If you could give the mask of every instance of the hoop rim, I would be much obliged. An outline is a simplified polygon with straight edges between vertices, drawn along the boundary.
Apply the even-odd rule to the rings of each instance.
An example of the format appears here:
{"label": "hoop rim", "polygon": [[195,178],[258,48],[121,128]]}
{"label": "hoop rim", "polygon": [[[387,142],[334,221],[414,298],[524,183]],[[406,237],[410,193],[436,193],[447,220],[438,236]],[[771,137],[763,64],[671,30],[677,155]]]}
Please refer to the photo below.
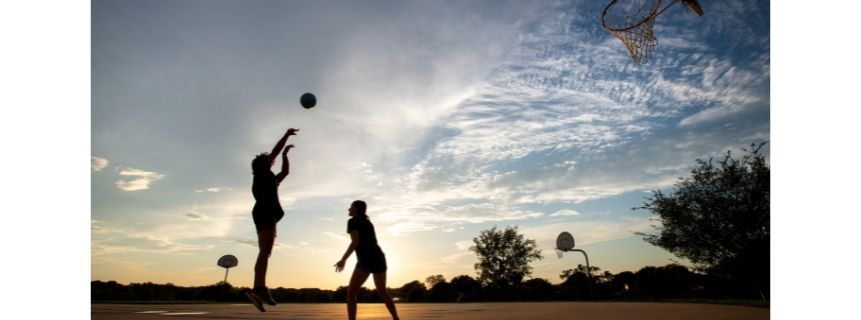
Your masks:
{"label": "hoop rim", "polygon": [[601,19],[602,25],[605,29],[611,32],[621,32],[630,30],[639,26],[651,19],[653,19],[657,16],[657,12],[660,7],[661,0],[654,0],[654,4],[653,8],[647,17],[637,23],[627,27],[623,28],[618,28],[614,29],[607,26],[605,19],[606,14],[610,7],[611,7],[619,1],[617,0],[612,0],[605,8],[602,13]]}

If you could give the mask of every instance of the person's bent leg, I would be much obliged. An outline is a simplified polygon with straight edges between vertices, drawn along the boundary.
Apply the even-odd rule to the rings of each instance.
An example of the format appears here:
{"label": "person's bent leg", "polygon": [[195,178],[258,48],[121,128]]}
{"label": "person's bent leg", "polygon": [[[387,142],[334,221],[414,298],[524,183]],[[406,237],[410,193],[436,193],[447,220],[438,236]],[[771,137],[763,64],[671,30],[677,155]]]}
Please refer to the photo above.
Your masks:
{"label": "person's bent leg", "polygon": [[351,277],[350,283],[348,288],[347,297],[347,304],[348,320],[355,320],[357,311],[357,296],[362,284],[366,281],[369,276],[368,272],[356,267]]}
{"label": "person's bent leg", "polygon": [[380,273],[374,273],[373,277],[377,293],[385,304],[393,319],[398,320],[399,318],[393,301],[387,290],[386,285],[386,275],[385,271]]}

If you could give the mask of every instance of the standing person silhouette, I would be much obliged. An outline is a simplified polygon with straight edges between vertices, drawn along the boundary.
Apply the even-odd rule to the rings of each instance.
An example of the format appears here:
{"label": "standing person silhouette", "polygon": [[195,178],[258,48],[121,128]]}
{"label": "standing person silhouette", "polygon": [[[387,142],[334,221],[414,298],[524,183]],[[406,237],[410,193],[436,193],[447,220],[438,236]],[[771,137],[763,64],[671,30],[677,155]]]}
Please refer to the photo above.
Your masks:
{"label": "standing person silhouette", "polygon": [[[284,212],[280,204],[278,196],[278,187],[289,173],[289,163],[287,155],[290,149],[295,147],[291,144],[284,147],[288,137],[297,133],[299,129],[290,128],[276,144],[270,153],[261,153],[252,160],[252,170],[253,176],[252,192],[256,202],[252,211],[252,215],[258,238],[259,252],[254,269],[254,282],[253,289],[246,292],[246,295],[260,312],[266,312],[262,304],[277,305],[265,284],[266,273],[268,266],[268,260],[271,255],[276,235],[276,224],[284,217]],[[281,171],[276,175],[270,170],[280,152],[282,156],[282,164]]]}
{"label": "standing person silhouette", "polygon": [[341,272],[344,268],[347,259],[355,250],[357,258],[357,262],[349,284],[347,296],[347,302],[348,320],[356,320],[356,307],[358,290],[372,273],[377,293],[385,304],[389,312],[394,320],[399,320],[394,303],[386,288],[386,274],[387,268],[385,255],[377,242],[374,227],[366,214],[367,205],[364,201],[355,200],[348,210],[350,218],[348,222],[347,232],[351,235],[351,242],[341,260],[335,264],[336,272]]}

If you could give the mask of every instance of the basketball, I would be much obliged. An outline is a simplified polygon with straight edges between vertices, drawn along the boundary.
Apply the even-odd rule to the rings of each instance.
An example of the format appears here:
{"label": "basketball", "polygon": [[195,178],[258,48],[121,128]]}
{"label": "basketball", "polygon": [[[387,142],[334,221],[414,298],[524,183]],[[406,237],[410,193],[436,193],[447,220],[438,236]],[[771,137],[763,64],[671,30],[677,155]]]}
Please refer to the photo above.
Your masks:
{"label": "basketball", "polygon": [[300,97],[300,102],[303,107],[307,109],[309,109],[315,106],[316,104],[316,98],[313,94],[309,93],[305,93]]}

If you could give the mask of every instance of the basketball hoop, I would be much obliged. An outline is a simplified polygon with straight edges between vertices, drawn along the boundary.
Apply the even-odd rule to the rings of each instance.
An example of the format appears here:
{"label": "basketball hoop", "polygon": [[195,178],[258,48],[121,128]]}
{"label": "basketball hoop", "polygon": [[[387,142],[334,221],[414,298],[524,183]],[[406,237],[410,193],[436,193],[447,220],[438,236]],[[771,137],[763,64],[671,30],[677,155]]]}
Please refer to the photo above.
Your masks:
{"label": "basketball hoop", "polygon": [[555,250],[560,260],[563,256],[563,252],[571,251],[575,245],[574,238],[569,232],[563,232],[558,235],[556,242],[556,246]]}
{"label": "basketball hoop", "polygon": [[568,232],[561,232],[557,237],[556,246],[555,250],[560,260],[563,256],[563,252],[567,252],[576,251],[581,252],[584,256],[586,260],[587,272],[587,277],[589,289],[590,299],[592,295],[591,282],[591,268],[589,262],[588,256],[585,251],[578,249],[574,249],[575,243],[574,239],[572,234]]}
{"label": "basketball hoop", "polygon": [[[603,27],[610,32],[624,44],[634,62],[640,64],[648,64],[658,43],[657,39],[654,35],[653,28],[655,18],[680,0],[672,0],[667,6],[659,10],[662,0],[612,0],[604,10],[601,19]],[[695,0],[681,0],[684,4],[689,6],[697,15],[702,16],[702,11]]]}
{"label": "basketball hoop", "polygon": [[217,265],[226,269],[225,274],[224,283],[227,283],[227,276],[229,272],[229,269],[238,265],[238,259],[233,255],[227,254],[229,255],[225,255],[218,259],[217,264]]}

